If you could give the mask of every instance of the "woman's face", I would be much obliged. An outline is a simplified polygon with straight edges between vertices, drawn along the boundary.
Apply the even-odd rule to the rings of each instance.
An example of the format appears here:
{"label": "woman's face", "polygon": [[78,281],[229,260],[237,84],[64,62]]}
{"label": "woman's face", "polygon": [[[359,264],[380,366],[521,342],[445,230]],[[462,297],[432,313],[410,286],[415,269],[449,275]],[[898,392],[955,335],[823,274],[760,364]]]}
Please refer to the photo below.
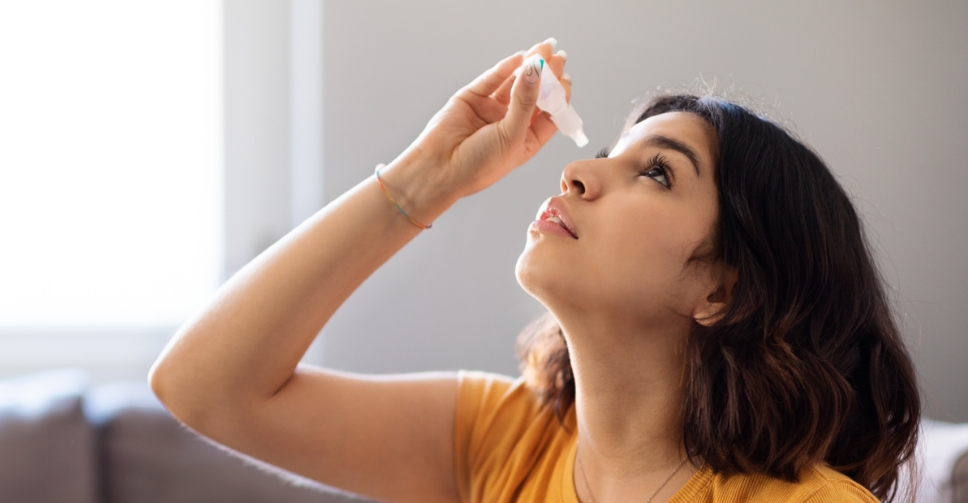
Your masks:
{"label": "woman's face", "polygon": [[600,315],[637,326],[668,322],[671,317],[694,317],[695,311],[708,295],[709,273],[686,262],[712,233],[718,215],[718,196],[715,181],[716,138],[711,126],[695,114],[672,112],[651,117],[627,130],[607,157],[575,161],[565,167],[561,182],[562,194],[549,199],[539,210],[538,220],[529,227],[527,244],[516,265],[516,275],[523,288],[547,306],[561,320],[571,313]]}

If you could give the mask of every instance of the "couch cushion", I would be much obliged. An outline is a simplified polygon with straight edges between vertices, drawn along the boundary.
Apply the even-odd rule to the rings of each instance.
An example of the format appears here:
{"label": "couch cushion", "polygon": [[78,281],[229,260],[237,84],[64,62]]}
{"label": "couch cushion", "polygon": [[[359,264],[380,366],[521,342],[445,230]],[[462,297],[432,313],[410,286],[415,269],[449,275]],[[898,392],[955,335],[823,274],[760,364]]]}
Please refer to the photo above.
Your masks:
{"label": "couch cushion", "polygon": [[965,489],[963,480],[959,481],[959,472],[956,467],[956,463],[968,449],[968,423],[952,423],[923,419],[921,427],[921,435],[918,450],[918,457],[921,463],[920,483],[916,501],[920,503],[968,503],[964,498]]}
{"label": "couch cushion", "polygon": [[86,421],[82,409],[82,397],[89,381],[88,373],[78,370],[66,369],[42,372],[0,381],[0,501],[22,503],[94,503],[98,500],[95,458],[95,439],[93,430]]}
{"label": "couch cushion", "polygon": [[951,475],[951,503],[968,503],[968,452],[961,455],[955,463]]}
{"label": "couch cushion", "polygon": [[243,458],[216,446],[182,425],[169,414],[152,394],[146,383],[132,382],[119,382],[98,386],[89,391],[86,400],[86,413],[98,431],[104,491],[107,503],[208,503],[213,502],[254,503],[273,502],[362,503],[366,501],[248,458]]}

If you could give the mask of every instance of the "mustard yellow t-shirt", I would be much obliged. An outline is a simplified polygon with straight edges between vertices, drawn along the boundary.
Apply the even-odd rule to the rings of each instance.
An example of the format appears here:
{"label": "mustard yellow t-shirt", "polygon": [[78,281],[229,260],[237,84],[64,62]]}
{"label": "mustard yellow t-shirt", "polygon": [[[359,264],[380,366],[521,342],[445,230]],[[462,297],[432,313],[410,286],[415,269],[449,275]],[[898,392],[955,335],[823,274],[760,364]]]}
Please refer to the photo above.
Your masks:
{"label": "mustard yellow t-shirt", "polygon": [[[561,427],[550,407],[540,407],[523,380],[484,372],[460,371],[455,434],[456,471],[462,503],[505,503],[520,502],[579,503],[573,483],[577,428],[575,410],[572,406],[564,418],[569,431]],[[818,465],[802,474],[800,483],[791,483],[763,475],[718,475],[707,469],[700,470],[670,499],[669,503],[799,502],[808,503],[833,502],[860,503],[877,503],[877,499],[859,483],[825,465]]]}

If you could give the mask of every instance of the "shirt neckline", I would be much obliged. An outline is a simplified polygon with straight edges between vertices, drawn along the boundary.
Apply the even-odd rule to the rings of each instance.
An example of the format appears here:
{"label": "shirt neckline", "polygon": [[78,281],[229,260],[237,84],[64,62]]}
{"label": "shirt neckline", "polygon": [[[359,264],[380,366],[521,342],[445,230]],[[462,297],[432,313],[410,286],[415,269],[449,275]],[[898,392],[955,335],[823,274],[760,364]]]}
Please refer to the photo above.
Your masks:
{"label": "shirt neckline", "polygon": [[[562,503],[580,503],[574,483],[574,471],[576,467],[577,437],[577,427],[571,439],[565,458],[560,487]],[[712,479],[713,473],[707,466],[703,466],[693,474],[690,478],[666,503],[684,503],[692,501],[706,488]]]}

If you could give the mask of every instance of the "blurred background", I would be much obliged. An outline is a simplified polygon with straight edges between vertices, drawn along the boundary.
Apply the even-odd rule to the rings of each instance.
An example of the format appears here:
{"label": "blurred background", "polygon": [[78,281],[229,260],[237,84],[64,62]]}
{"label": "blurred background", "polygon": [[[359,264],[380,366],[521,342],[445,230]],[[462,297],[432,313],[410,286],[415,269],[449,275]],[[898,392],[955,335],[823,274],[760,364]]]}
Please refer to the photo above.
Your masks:
{"label": "blurred background", "polygon": [[325,327],[304,361],[344,370],[379,373],[466,368],[518,375],[514,344],[517,332],[544,310],[515,282],[514,265],[540,202],[556,193],[563,166],[612,143],[635,99],[658,88],[708,87],[750,98],[818,151],[846,187],[863,215],[920,374],[931,418],[968,422],[968,82],[968,2],[841,1],[779,2],[532,1],[206,0],[151,2],[89,0],[84,2],[1,2],[0,19],[0,378],[65,367],[83,368],[98,381],[146,379],[148,368],[177,327],[201,308],[222,282],[294,226],[401,153],[453,92],[500,59],[552,36],[567,53],[575,106],[592,143],[583,149],[557,135],[537,157],[490,189],[460,202],[369,279]]}

